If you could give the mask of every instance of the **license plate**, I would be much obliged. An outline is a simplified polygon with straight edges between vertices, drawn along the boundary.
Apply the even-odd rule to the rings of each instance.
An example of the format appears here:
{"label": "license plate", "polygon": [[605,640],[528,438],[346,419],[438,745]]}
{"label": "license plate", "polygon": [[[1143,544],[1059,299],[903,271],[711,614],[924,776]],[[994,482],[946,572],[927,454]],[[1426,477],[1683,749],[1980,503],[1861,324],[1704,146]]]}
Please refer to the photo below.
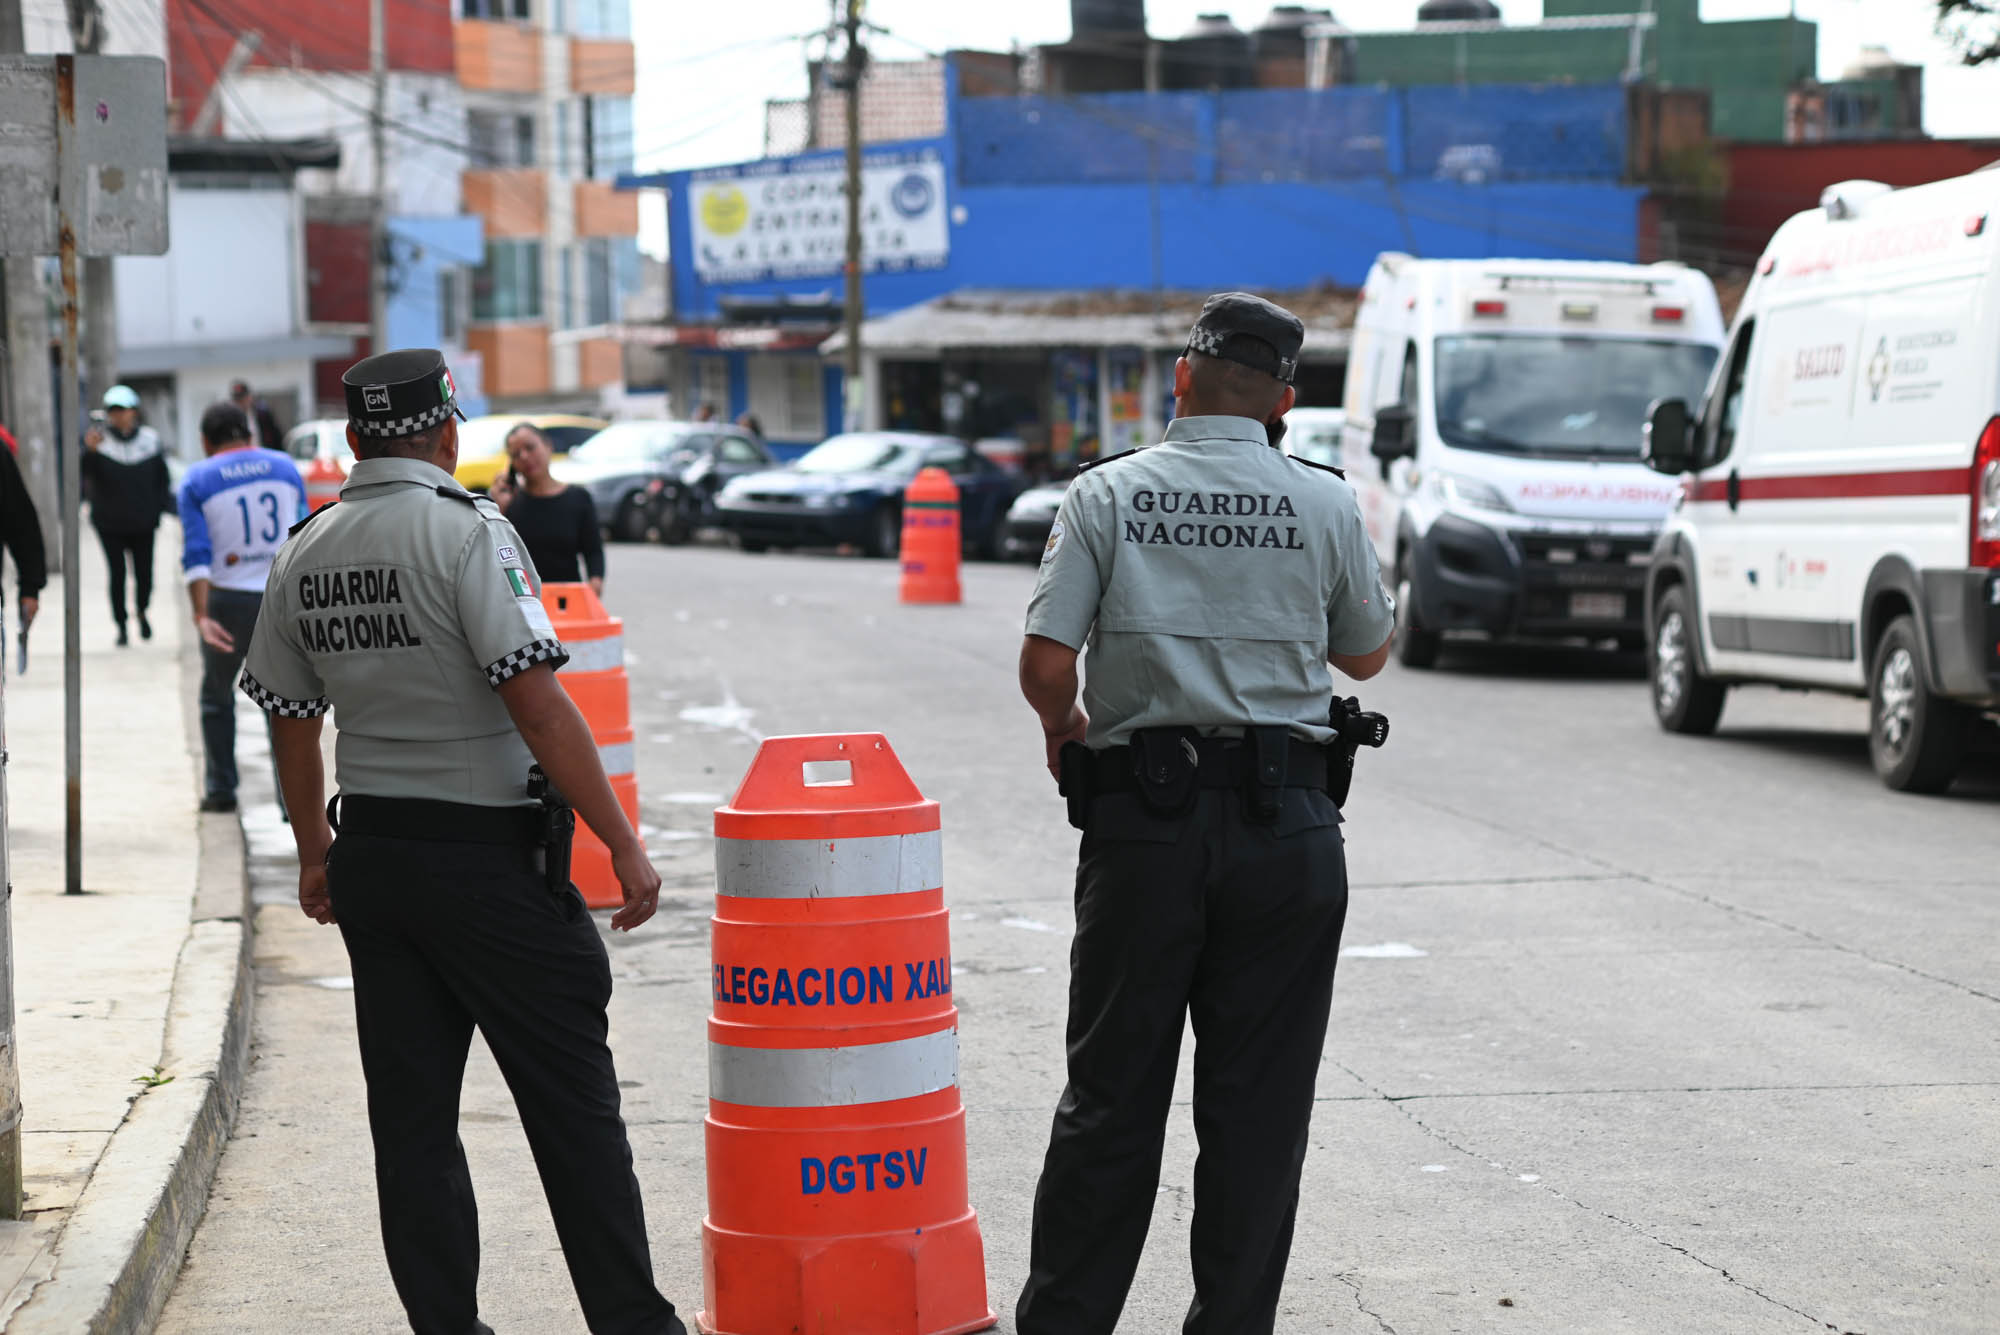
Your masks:
{"label": "license plate", "polygon": [[1621,593],[1571,593],[1569,601],[1570,618],[1578,620],[1615,620],[1624,618],[1627,598]]}

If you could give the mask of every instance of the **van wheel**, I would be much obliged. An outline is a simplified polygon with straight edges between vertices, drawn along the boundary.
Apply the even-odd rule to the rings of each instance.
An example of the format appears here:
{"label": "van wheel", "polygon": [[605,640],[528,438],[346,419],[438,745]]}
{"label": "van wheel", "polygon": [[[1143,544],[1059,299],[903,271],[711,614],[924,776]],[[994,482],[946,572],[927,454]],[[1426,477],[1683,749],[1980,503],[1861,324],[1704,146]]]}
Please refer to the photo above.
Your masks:
{"label": "van wheel", "polygon": [[1870,756],[1876,771],[1888,788],[1906,792],[1937,793],[1948,788],[1959,769],[1971,723],[1962,709],[1931,694],[1924,684],[1920,644],[1913,619],[1907,613],[1892,620],[1884,632],[1872,660]]}
{"label": "van wheel", "polygon": [[1715,731],[1725,702],[1727,687],[1700,673],[1695,655],[1694,627],[1685,590],[1677,585],[1666,590],[1656,606],[1648,665],[1655,716],[1662,727],[1670,732],[1705,736]]}
{"label": "van wheel", "polygon": [[878,507],[871,519],[868,537],[864,547],[866,555],[876,558],[893,558],[899,554],[902,540],[902,516],[894,505],[886,502]]}
{"label": "van wheel", "polygon": [[1393,655],[1402,666],[1417,669],[1427,669],[1434,666],[1441,651],[1442,634],[1422,627],[1417,616],[1412,579],[1406,556],[1399,564]]}

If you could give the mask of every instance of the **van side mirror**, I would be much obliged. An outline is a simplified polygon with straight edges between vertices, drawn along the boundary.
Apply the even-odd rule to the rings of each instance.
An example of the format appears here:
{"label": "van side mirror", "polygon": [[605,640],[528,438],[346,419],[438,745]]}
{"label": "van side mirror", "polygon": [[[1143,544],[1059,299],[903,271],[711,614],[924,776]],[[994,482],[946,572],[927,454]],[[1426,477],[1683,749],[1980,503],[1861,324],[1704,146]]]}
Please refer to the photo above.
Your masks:
{"label": "van side mirror", "polygon": [[1694,463],[1692,423],[1686,401],[1679,399],[1661,399],[1651,404],[1644,430],[1641,453],[1645,463],[1656,472],[1671,476],[1677,476],[1690,470]]}
{"label": "van side mirror", "polygon": [[1385,481],[1389,478],[1391,465],[1396,459],[1414,457],[1415,449],[1414,416],[1406,405],[1397,404],[1382,407],[1377,410],[1369,452],[1380,462],[1382,476]]}

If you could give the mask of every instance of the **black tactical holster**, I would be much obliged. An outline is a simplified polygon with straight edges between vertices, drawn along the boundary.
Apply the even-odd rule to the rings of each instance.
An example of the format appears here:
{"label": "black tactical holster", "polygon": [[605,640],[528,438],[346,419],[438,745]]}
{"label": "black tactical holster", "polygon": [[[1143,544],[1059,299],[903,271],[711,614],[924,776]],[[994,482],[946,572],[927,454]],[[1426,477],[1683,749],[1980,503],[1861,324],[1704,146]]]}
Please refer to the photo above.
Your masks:
{"label": "black tactical holster", "polygon": [[568,887],[576,819],[575,811],[550,781],[539,765],[531,766],[526,792],[540,805],[540,838],[545,884],[551,894],[562,894]]}
{"label": "black tactical holster", "polygon": [[1351,788],[1355,758],[1359,747],[1379,748],[1385,744],[1389,730],[1388,720],[1382,714],[1362,711],[1356,698],[1335,697],[1330,706],[1329,725],[1336,737],[1328,746],[1327,784],[1325,790],[1338,809],[1343,807]]}

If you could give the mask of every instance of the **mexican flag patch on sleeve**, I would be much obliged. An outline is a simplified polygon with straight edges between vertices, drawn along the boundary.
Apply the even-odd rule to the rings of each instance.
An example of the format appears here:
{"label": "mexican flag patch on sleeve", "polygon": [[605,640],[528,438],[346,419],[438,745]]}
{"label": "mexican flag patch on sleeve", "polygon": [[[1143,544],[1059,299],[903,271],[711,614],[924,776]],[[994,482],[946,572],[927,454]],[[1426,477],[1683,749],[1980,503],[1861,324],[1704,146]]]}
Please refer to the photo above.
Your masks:
{"label": "mexican flag patch on sleeve", "polygon": [[530,598],[535,596],[529,581],[523,570],[512,567],[506,567],[505,574],[512,591],[517,598]]}

